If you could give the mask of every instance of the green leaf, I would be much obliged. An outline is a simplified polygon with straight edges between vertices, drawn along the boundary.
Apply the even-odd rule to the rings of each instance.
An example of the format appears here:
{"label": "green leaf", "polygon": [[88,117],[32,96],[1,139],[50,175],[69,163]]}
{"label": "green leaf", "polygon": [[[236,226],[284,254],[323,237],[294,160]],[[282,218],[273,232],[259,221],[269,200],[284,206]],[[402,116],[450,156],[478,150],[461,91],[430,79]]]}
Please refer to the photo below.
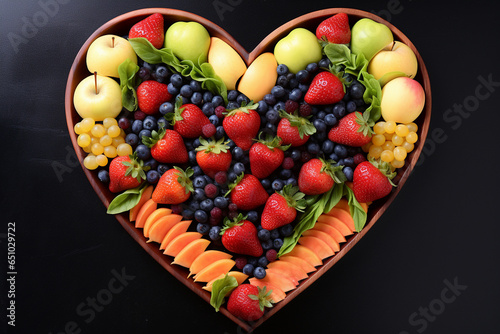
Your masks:
{"label": "green leaf", "polygon": [[128,211],[134,207],[139,203],[140,199],[145,188],[145,183],[139,187],[127,190],[120,194],[115,197],[111,202],[108,207],[107,212],[109,214],[117,214]]}
{"label": "green leaf", "polygon": [[218,312],[223,303],[224,303],[225,297],[229,295],[238,285],[237,279],[233,277],[226,274],[225,277],[217,280],[213,282],[212,289],[210,303],[215,309]]}
{"label": "green leaf", "polygon": [[131,61],[127,58],[124,62],[120,64],[118,68],[118,72],[120,80],[120,87],[122,91],[122,103],[125,108],[130,111],[136,111],[138,106],[137,98],[137,94],[135,89],[138,84],[140,80],[136,74],[139,70],[139,66]]}
{"label": "green leaf", "polygon": [[347,198],[350,209],[351,216],[352,216],[355,224],[355,228],[356,232],[360,232],[366,224],[367,218],[367,214],[363,208],[359,203],[356,198],[351,188],[345,185],[345,195]]}

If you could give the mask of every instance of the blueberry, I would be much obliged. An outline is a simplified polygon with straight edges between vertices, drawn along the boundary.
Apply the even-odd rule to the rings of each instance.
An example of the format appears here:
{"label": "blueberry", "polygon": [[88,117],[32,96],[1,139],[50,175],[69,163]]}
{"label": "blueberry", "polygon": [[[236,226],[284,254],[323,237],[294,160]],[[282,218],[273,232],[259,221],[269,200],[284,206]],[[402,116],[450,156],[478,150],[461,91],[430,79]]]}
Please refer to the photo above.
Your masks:
{"label": "blueberry", "polygon": [[320,150],[320,146],[319,144],[314,142],[310,142],[307,146],[307,148],[308,152],[314,155],[316,155],[318,154]]}
{"label": "blueberry", "polygon": [[280,169],[279,175],[282,180],[285,180],[291,178],[293,174],[292,170],[288,169],[282,169],[281,171]]}
{"label": "blueberry", "polygon": [[326,139],[323,143],[321,148],[324,153],[328,155],[329,154],[331,154],[334,150],[335,144],[331,141],[328,139]]}
{"label": "blueberry", "polygon": [[197,200],[192,200],[191,202],[190,200],[189,207],[192,211],[193,209],[193,214],[194,216],[194,211],[199,210],[200,208],[200,202],[196,201]]}
{"label": "blueberry", "polygon": [[275,238],[277,239],[274,239],[273,244],[274,248],[278,250],[279,249],[283,246],[283,239],[279,238]]}
{"label": "blueberry", "polygon": [[268,179],[263,179],[262,178],[261,183],[264,189],[268,189],[271,188],[271,181]]}
{"label": "blueberry", "polygon": [[227,93],[227,97],[228,101],[236,101],[237,98],[240,93],[236,90],[232,89],[234,90],[229,90]]}
{"label": "blueberry", "polygon": [[236,99],[236,101],[238,104],[240,106],[244,104],[247,105],[250,101],[250,99],[245,95],[241,93],[240,93]]}
{"label": "blueberry", "polygon": [[272,190],[277,191],[278,191],[282,190],[284,186],[284,182],[283,181],[279,179],[275,179],[272,183]]}
{"label": "blueberry", "polygon": [[157,120],[157,125],[158,129],[168,129],[169,125],[169,124],[165,118],[161,118]]}
{"label": "blueberry", "polygon": [[293,226],[291,224],[287,224],[279,228],[280,233],[282,237],[287,237],[291,235],[292,235],[293,231]]}
{"label": "blueberry", "polygon": [[215,126],[217,127],[219,124],[219,118],[217,117],[218,116],[214,114],[209,117],[209,121]]}
{"label": "blueberry", "polygon": [[234,164],[233,169],[234,173],[238,175],[239,175],[244,172],[245,172],[245,167],[243,163],[242,162],[238,162]]}
{"label": "blueberry", "polygon": [[216,127],[216,130],[215,139],[220,139],[224,137],[225,133],[225,131],[222,125],[220,125]]}
{"label": "blueberry", "polygon": [[349,90],[350,94],[353,99],[361,99],[363,96],[365,89],[365,88],[362,84],[358,83],[353,83],[355,84],[352,84]]}
{"label": "blueberry", "polygon": [[184,209],[181,214],[185,219],[192,220],[194,217],[194,211],[190,209]]}
{"label": "blueberry", "polygon": [[283,101],[279,101],[274,105],[273,109],[279,112],[281,110],[285,110],[285,102]]}
{"label": "blueberry", "polygon": [[271,123],[269,124],[273,124],[277,123],[280,118],[279,115],[278,111],[277,111],[273,109],[269,109],[271,110],[267,111],[266,116],[267,122]]}
{"label": "blueberry", "polygon": [[210,229],[209,234],[209,238],[214,241],[218,240],[222,237],[220,235],[221,227],[219,226],[212,226]]}
{"label": "blueberry", "polygon": [[199,222],[200,223],[206,223],[208,220],[208,214],[203,210],[200,209],[195,211],[194,216],[195,220]]}
{"label": "blueberry", "polygon": [[296,149],[295,149],[291,151],[290,157],[295,161],[296,161],[300,160],[301,154],[300,150]]}
{"label": "blueberry", "polygon": [[287,87],[288,85],[288,80],[286,76],[287,75],[280,75],[279,77],[278,75],[277,81],[276,83],[281,86],[283,87]]}
{"label": "blueberry", "polygon": [[177,74],[173,74],[170,78],[170,82],[174,87],[179,88],[181,87],[183,83],[183,79],[181,75],[176,73]]}
{"label": "blueberry", "polygon": [[142,160],[146,160],[150,158],[150,150],[147,146],[143,144],[140,144],[136,147],[135,152],[136,153],[138,158]]}
{"label": "blueberry", "polygon": [[335,162],[339,161],[340,158],[336,155],[338,154],[332,153],[329,155],[329,159],[335,161]]}
{"label": "blueberry", "polygon": [[[208,224],[200,222],[201,223],[198,223],[196,228],[197,232],[204,235],[208,234],[209,230],[210,230],[210,226]],[[195,212],[195,216],[196,218],[196,214]]]}
{"label": "blueberry", "polygon": [[203,172],[199,166],[197,165],[192,167],[193,171],[193,176],[198,176],[203,174]]}
{"label": "blueberry", "polygon": [[239,161],[241,161],[243,159],[244,155],[244,150],[239,147],[235,147],[232,151],[232,155],[234,160]]}
{"label": "blueberry", "polygon": [[214,106],[214,108],[223,104],[224,100],[223,99],[220,95],[215,95],[212,99],[212,101],[211,101]]}
{"label": "blueberry", "polygon": [[152,184],[156,184],[158,181],[160,177],[159,173],[155,170],[149,170],[146,175],[146,179],[148,183]]}
{"label": "blueberry", "polygon": [[197,164],[196,159],[196,154],[197,152],[193,150],[189,151],[188,152],[188,156],[190,164],[193,165]]}
{"label": "blueberry", "polygon": [[249,263],[247,263],[243,268],[242,270],[244,274],[248,275],[252,275],[254,270],[254,265],[253,265]]}
{"label": "blueberry", "polygon": [[196,188],[198,189],[194,189],[193,195],[193,199],[196,201],[200,201],[200,202],[206,199],[204,190],[200,188]]}
{"label": "blueberry", "polygon": [[134,120],[131,127],[132,132],[136,133],[137,135],[143,128],[143,121],[141,120]]}
{"label": "blueberry", "polygon": [[202,89],[200,82],[196,81],[197,80],[192,80],[189,84],[193,92],[200,92]]}
{"label": "blueberry", "polygon": [[139,142],[139,138],[137,134],[133,133],[128,133],[125,138],[125,142],[130,145],[133,146],[137,145]]}
{"label": "blueberry", "polygon": [[184,97],[189,98],[193,95],[193,91],[191,87],[192,86],[187,85],[183,85],[180,89],[180,95]]}
{"label": "blueberry", "polygon": [[265,229],[262,229],[258,231],[258,239],[262,241],[265,241],[270,239],[270,235],[271,235],[269,230]]}
{"label": "blueberry", "polygon": [[228,182],[231,183],[235,181],[238,175],[232,171],[230,172],[228,172],[227,179],[228,177]]}
{"label": "blueberry", "polygon": [[209,91],[205,91],[203,94],[203,101],[208,102],[210,102],[213,98],[213,94]]}
{"label": "blueberry", "polygon": [[149,63],[144,61],[142,66],[150,71],[150,72],[154,70],[154,65],[153,65]]}
{"label": "blueberry", "polygon": [[353,100],[358,108],[364,106],[365,104],[364,100],[361,98],[359,99],[355,99]]}
{"label": "blueberry", "polygon": [[266,257],[267,256],[261,256],[260,258],[259,256],[258,262],[258,266],[262,267],[266,267],[267,266],[269,262]]}
{"label": "blueberry", "polygon": [[161,66],[161,65],[157,67],[155,72],[158,79],[159,78],[163,78],[163,79],[167,77],[170,73],[170,72],[166,66]]}
{"label": "blueberry", "polygon": [[198,105],[202,103],[203,97],[201,93],[199,92],[193,92],[192,96],[191,97],[191,103]]}
{"label": "blueberry", "polygon": [[258,102],[258,108],[257,106],[256,110],[260,115],[265,115],[268,109],[267,103],[263,100],[262,100]]}
{"label": "blueberry", "polygon": [[319,67],[317,63],[311,63],[306,66],[306,70],[310,73],[314,74],[315,73],[318,71]]}
{"label": "blueberry", "polygon": [[300,83],[298,88],[299,88],[302,93],[303,94],[307,93],[307,92],[309,89],[309,85]]}
{"label": "blueberry", "polygon": [[320,60],[318,64],[319,67],[328,69],[331,62],[330,61],[328,58],[324,58]]}
{"label": "blueberry", "polygon": [[262,267],[256,267],[253,272],[254,277],[258,279],[263,279],[266,275],[266,270]]}
{"label": "blueberry", "polygon": [[109,173],[107,170],[103,169],[101,169],[98,173],[98,177],[100,181],[104,183],[108,183],[110,182]]}
{"label": "blueberry", "polygon": [[324,119],[324,122],[326,126],[330,127],[334,126],[337,122],[337,119],[334,114],[327,114]]}
{"label": "blueberry", "polygon": [[271,94],[266,94],[263,99],[266,104],[270,106],[272,106],[276,104],[276,98]]}
{"label": "blueberry", "polygon": [[295,76],[294,76],[289,79],[289,85],[290,89],[294,89],[298,87],[299,83],[297,79],[296,80]]}
{"label": "blueberry", "polygon": [[237,103],[236,101],[229,101],[226,108],[227,110],[231,110],[236,109],[240,107]]}
{"label": "blueberry", "polygon": [[210,199],[206,199],[200,202],[200,209],[205,211],[208,212],[212,210],[214,206],[213,200],[209,198]]}
{"label": "blueberry", "polygon": [[150,168],[150,170],[156,170],[158,166],[158,161],[157,161],[153,158],[151,158],[144,162],[144,166]]}
{"label": "blueberry", "polygon": [[345,104],[343,103],[336,103],[333,108],[333,112],[334,116],[338,119],[342,118],[345,114],[346,113]]}
{"label": "blueberry", "polygon": [[285,64],[281,64],[277,66],[277,71],[278,75],[284,75],[288,73],[288,68]]}
{"label": "blueberry", "polygon": [[151,131],[146,129],[144,129],[139,132],[138,136],[142,142],[142,138],[145,137],[151,137],[152,135]]}
{"label": "blueberry", "polygon": [[280,237],[279,230],[280,229],[275,229],[271,231],[271,239],[273,239],[273,240],[278,238]]}
{"label": "blueberry", "polygon": [[[334,149],[334,153],[340,158],[345,158],[347,155],[347,150],[345,146],[340,144],[337,144]],[[338,161],[337,159],[336,161]]]}
{"label": "blueberry", "polygon": [[282,86],[276,85],[271,90],[271,94],[277,99],[279,99],[285,96],[286,92],[284,88]]}
{"label": "blueberry", "polygon": [[316,115],[316,119],[320,119],[323,120],[326,114],[326,112],[322,110],[320,112],[319,110],[317,114]]}
{"label": "blueberry", "polygon": [[[293,88],[289,95],[289,99],[293,101],[299,101],[303,94],[303,92],[298,88]],[[297,85],[298,87],[298,84]]]}
{"label": "blueberry", "polygon": [[347,113],[351,113],[355,111],[357,107],[355,102],[353,101],[348,101],[346,105],[346,109]]}
{"label": "blueberry", "polygon": [[345,158],[344,159],[344,165],[347,167],[352,167],[350,168],[354,167],[354,158],[352,157],[347,157]]}
{"label": "blueberry", "polygon": [[149,69],[145,67],[141,67],[138,72],[138,76],[144,81],[148,80],[149,79],[151,74]]}
{"label": "blueberry", "polygon": [[175,95],[179,94],[179,88],[175,86],[171,83],[170,82],[167,86],[167,90],[171,95]]}
{"label": "blueberry", "polygon": [[247,220],[253,223],[257,223],[259,219],[259,216],[257,212],[253,210],[247,212]]}
{"label": "blueberry", "polygon": [[214,205],[219,208],[223,209],[228,207],[229,203],[228,199],[225,197],[221,196],[214,198]]}
{"label": "blueberry", "polygon": [[160,176],[164,174],[166,171],[170,169],[170,167],[168,165],[164,164],[159,164],[157,168],[157,170],[160,175]]}
{"label": "blueberry", "polygon": [[166,113],[174,112],[174,105],[170,102],[166,102],[160,105],[159,112],[163,115],[168,114]]}
{"label": "blueberry", "polygon": [[206,181],[204,177],[202,176],[198,176],[193,179],[193,184],[194,188],[204,188],[206,185]]}
{"label": "blueberry", "polygon": [[273,248],[273,243],[272,239],[268,239],[266,240],[261,242],[261,245],[264,250],[267,250]]}
{"label": "blueberry", "polygon": [[285,185],[291,184],[293,186],[297,186],[298,184],[298,182],[296,178],[295,177],[291,177],[289,178],[285,181]]}
{"label": "blueberry", "polygon": [[147,115],[143,121],[143,129],[150,130],[155,130],[157,127],[157,122],[155,117]]}
{"label": "blueberry", "polygon": [[300,84],[301,83],[305,83],[309,80],[310,76],[310,73],[306,70],[299,70],[301,71],[297,72],[296,77]]}
{"label": "blueberry", "polygon": [[316,128],[317,132],[325,132],[327,127],[323,119],[315,119],[313,122],[313,126]]}
{"label": "blueberry", "polygon": [[353,169],[350,167],[344,167],[342,170],[348,181],[353,181]]}

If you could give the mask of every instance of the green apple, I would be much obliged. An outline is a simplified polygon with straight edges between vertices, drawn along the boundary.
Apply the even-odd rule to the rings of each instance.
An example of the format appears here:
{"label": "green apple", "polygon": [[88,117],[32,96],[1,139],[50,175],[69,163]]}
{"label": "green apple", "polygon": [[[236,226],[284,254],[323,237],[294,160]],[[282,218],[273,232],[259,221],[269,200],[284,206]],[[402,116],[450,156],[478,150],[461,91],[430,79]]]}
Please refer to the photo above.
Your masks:
{"label": "green apple", "polygon": [[351,51],[357,54],[363,54],[367,60],[371,60],[373,56],[383,49],[391,47],[394,39],[391,31],[385,24],[379,23],[367,18],[363,18],[354,24],[351,30]]}
{"label": "green apple", "polygon": [[108,77],[95,74],[87,77],[78,84],[75,90],[73,100],[76,112],[83,118],[89,117],[97,121],[103,121],[106,117],[114,118],[118,116],[122,109],[122,94],[119,84],[113,79]]}
{"label": "green apple", "polygon": [[296,73],[301,70],[305,69],[308,64],[320,61],[322,57],[322,48],[315,34],[308,30],[303,28],[295,28],[286,36],[279,40],[274,49],[274,54],[279,65],[280,64],[285,64],[292,73]]}
{"label": "green apple", "polygon": [[118,69],[119,65],[124,62],[128,58],[133,63],[137,64],[137,56],[129,41],[116,35],[108,34],[99,37],[91,43],[87,52],[86,61],[88,70],[92,73],[97,72],[99,75],[119,78]]}
{"label": "green apple", "polygon": [[368,72],[374,76],[378,80],[385,76],[389,76],[395,72],[401,72],[406,76],[410,78],[414,78],[418,69],[418,62],[414,52],[411,48],[402,42],[396,41],[391,50],[383,50],[379,52],[373,57],[368,66]]}
{"label": "green apple", "polygon": [[204,26],[197,22],[188,22],[178,21],[170,26],[167,30],[165,36],[165,47],[171,49],[178,58],[182,60],[191,60],[193,63],[198,64],[198,60],[202,63],[207,61],[207,57],[210,44],[210,35]]}

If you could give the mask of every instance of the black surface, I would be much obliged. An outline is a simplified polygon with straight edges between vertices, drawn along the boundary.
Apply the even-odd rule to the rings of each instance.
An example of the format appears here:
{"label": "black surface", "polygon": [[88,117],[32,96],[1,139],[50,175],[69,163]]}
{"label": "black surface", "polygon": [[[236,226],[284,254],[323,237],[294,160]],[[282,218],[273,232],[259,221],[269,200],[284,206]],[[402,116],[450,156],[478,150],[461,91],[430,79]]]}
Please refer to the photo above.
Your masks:
{"label": "black surface", "polygon": [[[357,1],[271,1],[219,0],[233,8],[219,17],[212,1],[65,1],[43,22],[42,5],[54,0],[28,1],[1,0],[0,5],[1,43],[0,132],[3,151],[1,162],[1,285],[2,333],[7,319],[6,235],[8,222],[15,222],[16,264],[15,300],[16,304],[16,327],[7,326],[11,333],[138,333],[154,332],[175,333],[241,333],[241,329],[178,282],[149,256],[105,210],[74,158],[64,115],[64,92],[68,73],[74,57],[82,44],[95,29],[113,17],[132,10],[149,7],[169,7],[193,12],[213,21],[232,34],[245,48],[250,49],[275,28],[293,18],[315,10],[331,7],[352,7],[380,13],[399,3],[391,16],[383,15],[410,38],[424,58],[430,75],[433,98],[433,115],[423,164],[416,169],[390,208],[362,240],[326,274],[259,328],[255,333],[499,333],[498,317],[500,296],[498,193],[498,138],[500,81],[497,13],[493,8],[493,1],[478,1],[465,5],[454,2],[447,4],[421,0]],[[482,78],[489,78],[497,83],[470,113],[446,119],[448,108],[473,101]],[[15,51],[7,36],[22,35],[24,24],[37,16],[41,26]],[[443,290],[453,281],[467,288],[453,298],[453,293],[445,291],[444,297],[449,303],[440,302]],[[89,304],[92,298],[110,297],[109,303],[93,313]],[[121,285],[111,279],[123,270],[130,279]],[[422,314],[429,306],[434,308],[436,316]],[[114,283],[115,293],[109,294],[109,282]]]}

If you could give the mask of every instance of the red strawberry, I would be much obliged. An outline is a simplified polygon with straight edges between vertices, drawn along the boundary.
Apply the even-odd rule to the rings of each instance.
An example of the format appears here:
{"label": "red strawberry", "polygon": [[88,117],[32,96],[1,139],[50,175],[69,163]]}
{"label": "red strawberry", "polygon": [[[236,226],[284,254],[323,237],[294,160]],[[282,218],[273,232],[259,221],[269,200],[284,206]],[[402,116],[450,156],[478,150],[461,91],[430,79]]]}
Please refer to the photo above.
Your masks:
{"label": "red strawberry", "polygon": [[318,195],[326,192],[332,188],[335,183],[341,183],[345,181],[345,175],[341,172],[342,166],[335,167],[331,165],[333,161],[326,161],[322,159],[314,158],[303,164],[299,173],[298,182],[299,190],[307,195]]}
{"label": "red strawberry", "polygon": [[138,187],[146,177],[145,172],[146,168],[143,167],[143,162],[137,159],[135,155],[129,156],[119,156],[114,158],[109,165],[109,178],[110,176],[109,190],[114,193],[122,192],[121,191]]}
{"label": "red strawberry", "polygon": [[321,40],[327,42],[338,44],[349,44],[351,37],[351,33],[347,13],[339,13],[325,20],[320,23],[316,30],[316,37]]}
{"label": "red strawberry", "polygon": [[159,107],[165,102],[170,100],[172,96],[168,91],[166,84],[160,83],[154,80],[148,80],[143,82],[138,86],[137,91],[138,109],[149,115],[152,115],[159,112]]}
{"label": "red strawberry", "polygon": [[189,167],[185,171],[178,167],[174,167],[163,174],[158,182],[158,183],[152,194],[152,198],[154,202],[164,204],[179,204],[184,202],[189,198],[192,191],[194,190],[190,178],[193,174],[193,170]]}
{"label": "red strawberry", "polygon": [[328,71],[324,71],[317,74],[313,79],[304,97],[304,101],[310,104],[315,105],[322,105],[333,104],[338,102],[342,100],[345,94],[344,86],[341,80],[335,75]]}
{"label": "red strawberry", "polygon": [[253,175],[260,179],[266,178],[282,164],[284,157],[284,151],[290,146],[280,146],[281,139],[278,136],[273,139],[259,140],[258,142],[254,143],[250,149],[249,154],[250,168]]}
{"label": "red strawberry", "polygon": [[262,288],[249,284],[241,284],[232,291],[227,304],[227,310],[233,315],[246,321],[255,321],[262,317],[264,313],[265,307],[272,307],[272,302],[270,296],[271,291],[267,291],[266,287]]}
{"label": "red strawberry", "polygon": [[196,138],[203,135],[203,126],[210,123],[208,118],[199,107],[193,104],[186,104],[182,105],[182,98],[178,96],[175,106],[175,111],[172,113],[167,113],[165,117],[173,125],[173,129],[179,133],[183,138]]}
{"label": "red strawberry", "polygon": [[152,130],[152,137],[143,137],[141,141],[151,149],[151,156],[157,161],[161,163],[188,163],[188,154],[182,137],[176,131],[162,128],[157,132]]}
{"label": "red strawberry", "polygon": [[268,199],[263,210],[261,217],[261,224],[264,229],[273,230],[277,228],[290,223],[294,221],[297,214],[297,210],[302,211],[305,209],[304,193],[299,192],[299,188],[288,184],[279,192],[272,194]]}
{"label": "red strawberry", "polygon": [[280,112],[280,115],[282,118],[278,124],[277,131],[278,137],[282,139],[282,144],[289,145],[293,147],[297,147],[302,145],[306,143],[309,138],[312,134],[316,133],[316,129],[308,119],[303,117],[298,116],[296,111],[294,114],[289,114],[285,112]]}
{"label": "red strawberry", "polygon": [[136,38],[143,37],[147,39],[155,48],[159,49],[163,47],[164,39],[165,35],[164,30],[164,20],[162,15],[158,13],[155,13],[137,23],[130,29],[129,34],[129,38]]}
{"label": "red strawberry", "polygon": [[236,204],[239,210],[246,210],[244,211],[252,210],[266,203],[269,195],[263,187],[260,181],[256,177],[251,174],[246,174],[242,173],[230,187],[230,199],[232,203]]}
{"label": "red strawberry", "polygon": [[371,202],[386,196],[392,191],[393,184],[391,180],[397,173],[392,172],[388,163],[378,163],[372,160],[373,161],[365,161],[360,163],[355,169],[353,176],[353,191],[358,202],[363,203]]}
{"label": "red strawberry", "polygon": [[232,155],[229,151],[229,147],[224,142],[224,137],[217,141],[213,140],[208,141],[202,138],[200,140],[201,145],[196,148],[197,153],[196,156],[196,160],[198,164],[204,173],[210,177],[214,179],[216,173],[220,171],[227,171],[231,165],[232,159]]}
{"label": "red strawberry", "polygon": [[240,254],[258,257],[263,254],[263,249],[257,235],[257,230],[254,224],[246,219],[241,213],[232,221],[226,218],[223,229],[221,231],[222,236],[221,240],[223,245],[228,251]]}
{"label": "red strawberry", "polygon": [[253,143],[253,138],[257,137],[260,125],[260,116],[255,110],[258,106],[258,104],[250,104],[230,111],[223,120],[223,127],[227,135],[234,143],[245,151],[250,149]]}
{"label": "red strawberry", "polygon": [[369,114],[362,114],[359,112],[354,112],[347,115],[340,120],[337,125],[330,130],[327,137],[332,141],[341,144],[356,147],[360,147],[370,142],[373,132],[371,128],[373,126],[373,122],[368,119]]}

